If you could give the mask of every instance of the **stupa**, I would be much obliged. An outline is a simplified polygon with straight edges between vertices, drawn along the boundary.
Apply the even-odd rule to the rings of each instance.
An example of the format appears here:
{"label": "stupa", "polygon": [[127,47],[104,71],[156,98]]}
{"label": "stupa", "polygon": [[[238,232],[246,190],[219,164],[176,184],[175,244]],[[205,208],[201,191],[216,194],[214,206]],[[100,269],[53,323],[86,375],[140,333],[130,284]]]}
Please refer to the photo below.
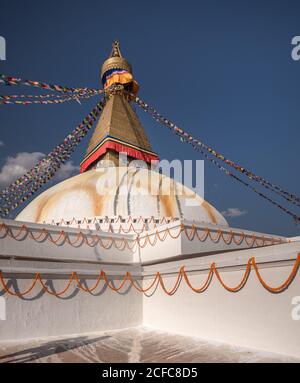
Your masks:
{"label": "stupa", "polygon": [[[48,353],[59,341],[47,341],[51,337],[78,337],[91,343],[100,342],[104,350],[102,360],[118,361],[118,344],[113,340],[114,354],[107,353],[106,343],[107,333],[92,339],[95,332],[130,328],[133,332],[140,325],[181,334],[300,358],[300,332],[297,320],[298,272],[300,261],[300,237],[290,238],[231,227],[221,213],[191,189],[158,171],[156,167],[158,158],[132,105],[132,98],[138,90],[138,85],[133,76],[132,65],[121,55],[119,43],[115,42],[109,58],[102,64],[101,79],[105,92],[105,105],[80,166],[80,174],[59,183],[43,192],[24,208],[14,220],[0,219],[0,293],[7,304],[7,320],[0,323],[0,355],[9,342],[22,342],[27,339],[43,338]],[[139,355],[143,340],[138,336],[128,343],[121,336],[120,341],[132,357]],[[183,351],[183,361],[193,360],[193,343],[190,349]],[[158,335],[156,353],[161,359],[160,346],[164,344],[164,335]],[[172,361],[173,347],[166,359]],[[90,356],[92,347],[87,346]]]}
{"label": "stupa", "polygon": [[[109,217],[121,217],[127,221],[129,217],[140,218],[151,218],[160,220],[167,217],[171,219],[183,219],[200,222],[228,226],[224,217],[211,205],[201,197],[185,186],[151,169],[151,164],[155,164],[159,156],[153,152],[147,135],[132,106],[127,92],[137,92],[139,86],[133,77],[132,67],[126,59],[122,57],[117,40],[113,45],[112,51],[108,59],[103,63],[101,71],[101,79],[105,90],[115,84],[120,87],[106,93],[106,104],[90,141],[85,155],[80,167],[81,174],[66,180],[47,190],[36,198],[17,216],[16,220],[39,223],[64,222],[92,221],[96,218]],[[126,164],[122,163],[121,153],[126,156]]]}

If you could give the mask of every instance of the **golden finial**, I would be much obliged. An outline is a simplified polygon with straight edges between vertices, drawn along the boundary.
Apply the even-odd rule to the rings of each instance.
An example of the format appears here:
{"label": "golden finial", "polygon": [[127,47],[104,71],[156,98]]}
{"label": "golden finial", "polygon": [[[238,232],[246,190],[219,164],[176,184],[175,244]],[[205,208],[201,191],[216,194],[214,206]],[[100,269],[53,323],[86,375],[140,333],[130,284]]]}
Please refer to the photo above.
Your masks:
{"label": "golden finial", "polygon": [[122,57],[120,50],[120,44],[118,40],[115,40],[113,44],[112,45],[112,49],[111,53],[109,57],[111,58],[112,57]]}
{"label": "golden finial", "polygon": [[120,50],[120,46],[119,41],[116,40],[112,45],[112,50],[110,55],[108,59],[103,63],[101,71],[101,80],[105,72],[112,69],[122,69],[126,70],[130,73],[132,74],[132,68],[129,62],[125,59],[123,57]]}

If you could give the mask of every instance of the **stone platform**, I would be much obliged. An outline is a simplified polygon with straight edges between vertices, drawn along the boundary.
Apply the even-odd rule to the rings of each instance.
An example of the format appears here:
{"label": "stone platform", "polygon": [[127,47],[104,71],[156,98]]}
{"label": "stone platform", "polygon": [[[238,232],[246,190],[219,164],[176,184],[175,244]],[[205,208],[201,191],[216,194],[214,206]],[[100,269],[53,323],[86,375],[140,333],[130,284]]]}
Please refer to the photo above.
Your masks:
{"label": "stone platform", "polygon": [[85,363],[142,362],[166,363],[193,362],[203,363],[228,362],[240,363],[267,362],[271,363],[300,362],[297,358],[249,349],[216,342],[206,341],[199,338],[184,336],[139,326],[133,328],[95,333],[73,337],[52,338],[13,342],[0,342],[0,363],[33,362]]}

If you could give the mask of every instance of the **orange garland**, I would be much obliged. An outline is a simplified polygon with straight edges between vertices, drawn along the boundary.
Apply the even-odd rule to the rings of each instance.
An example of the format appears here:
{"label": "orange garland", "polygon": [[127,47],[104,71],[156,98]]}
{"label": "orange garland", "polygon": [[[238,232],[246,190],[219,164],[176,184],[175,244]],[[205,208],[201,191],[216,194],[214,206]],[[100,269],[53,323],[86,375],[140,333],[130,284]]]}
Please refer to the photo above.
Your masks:
{"label": "orange garland", "polygon": [[288,277],[283,283],[276,287],[272,287],[265,282],[259,270],[254,257],[250,258],[247,263],[243,277],[240,283],[233,287],[226,285],[222,279],[215,263],[211,264],[208,275],[204,283],[201,287],[197,288],[192,285],[183,266],[179,269],[177,277],[173,287],[169,291],[165,286],[163,279],[160,272],[157,272],[153,281],[145,288],[140,287],[136,282],[130,272],[126,272],[118,287],[112,286],[103,269],[99,274],[93,287],[89,288],[84,287],[80,281],[78,274],[76,272],[72,272],[65,288],[59,292],[50,291],[41,277],[40,273],[36,273],[31,286],[27,290],[20,292],[10,290],[5,282],[1,270],[0,273],[0,281],[5,292],[13,296],[22,297],[30,293],[36,285],[39,282],[43,290],[49,294],[58,297],[66,293],[69,289],[73,281],[76,281],[78,289],[90,293],[96,289],[102,279],[105,283],[112,291],[117,292],[121,290],[127,281],[139,292],[145,293],[149,291],[154,285],[158,283],[166,294],[170,296],[175,294],[183,278],[187,285],[193,292],[200,293],[204,292],[209,286],[214,274],[215,274],[222,287],[231,292],[237,292],[243,288],[246,284],[252,268],[253,267],[260,283],[266,290],[272,293],[279,293],[287,289],[294,279],[298,271],[300,263],[300,254],[299,252],[294,263],[291,271]]}
{"label": "orange garland", "polygon": [[[63,244],[65,242],[74,247],[78,247],[84,244],[90,247],[94,247],[98,245],[105,249],[110,249],[114,245],[118,250],[122,251],[126,248],[131,250],[137,245],[141,248],[145,247],[147,243],[153,247],[157,243],[157,239],[162,242],[169,236],[173,239],[178,239],[182,232],[185,234],[189,241],[194,240],[195,236],[200,242],[204,242],[209,237],[212,242],[217,243],[222,239],[224,243],[228,245],[232,243],[232,241],[239,246],[244,240],[248,247],[259,246],[266,246],[268,241],[272,244],[277,243],[283,243],[282,239],[278,238],[267,238],[262,236],[260,244],[255,234],[247,235],[243,232],[234,234],[232,230],[226,233],[227,237],[225,237],[224,232],[220,229],[216,230],[216,235],[212,235],[213,230],[208,228],[202,229],[197,228],[194,224],[191,227],[190,231],[188,231],[186,226],[181,223],[177,234],[172,234],[172,230],[177,228],[166,228],[160,231],[157,229],[152,233],[146,233],[142,242],[139,233],[135,239],[129,240],[124,237],[116,239],[111,236],[102,239],[99,235],[90,235],[92,241],[88,241],[88,236],[83,234],[81,231],[77,234],[75,240],[71,242],[69,234],[62,230],[58,233],[56,238],[46,229],[44,227],[36,237],[31,230],[24,224],[20,228],[16,234],[14,234],[11,228],[4,223],[0,223],[0,234],[4,229],[5,231],[4,235],[0,236],[0,240],[8,236],[13,239],[19,241],[24,240],[27,236],[34,241],[42,243],[47,239],[52,243],[58,246]],[[198,231],[204,231],[203,235],[200,237]],[[149,239],[154,235],[154,241]],[[248,241],[247,237],[251,237],[250,241]],[[240,238],[236,241],[236,236]],[[128,244],[132,241],[132,245]]]}
{"label": "orange garland", "polygon": [[[86,223],[87,225],[92,224],[98,223],[100,228],[102,226],[99,224],[108,224],[117,223],[121,220],[124,220],[125,218],[118,216],[117,218],[113,218],[113,222],[112,223],[112,219],[107,217],[103,218],[88,218],[84,217],[83,219],[77,219],[74,217],[70,220],[61,219],[59,222],[55,222],[52,218],[51,225],[67,225],[67,226],[75,224],[82,224]],[[164,223],[168,223],[178,221],[178,218],[167,217],[159,218],[152,217],[150,218],[146,218],[142,216],[137,217],[129,216],[125,219],[127,219],[129,223],[130,222],[140,223],[142,221],[148,224],[154,223],[154,226],[157,226],[157,223],[163,224]],[[45,222],[44,220],[43,224],[47,224],[46,220]],[[99,222],[100,219],[103,222]],[[160,222],[155,222],[158,221]]]}

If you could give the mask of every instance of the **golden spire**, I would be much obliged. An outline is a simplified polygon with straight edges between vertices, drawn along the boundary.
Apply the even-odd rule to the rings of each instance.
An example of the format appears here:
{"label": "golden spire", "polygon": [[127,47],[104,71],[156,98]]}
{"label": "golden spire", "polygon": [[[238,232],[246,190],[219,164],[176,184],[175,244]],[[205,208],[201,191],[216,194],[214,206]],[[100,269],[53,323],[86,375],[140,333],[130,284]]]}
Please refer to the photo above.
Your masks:
{"label": "golden spire", "polygon": [[132,68],[130,63],[125,59],[123,57],[120,50],[120,46],[119,41],[116,40],[113,44],[111,53],[108,59],[103,63],[101,71],[101,81],[102,79],[104,74],[108,71],[112,69],[122,69],[126,70],[130,73],[132,74]]}
{"label": "golden spire", "polygon": [[110,55],[109,58],[114,57],[122,57],[120,50],[120,44],[118,40],[115,40],[113,44],[112,45],[112,50]]}
{"label": "golden spire", "polygon": [[[107,160],[113,161],[116,166],[125,166],[119,163],[119,153],[127,153],[128,159],[128,163],[136,159],[145,161],[150,166],[151,161],[159,160],[157,154],[152,151],[150,143],[142,125],[130,103],[130,99],[125,91],[137,94],[138,86],[132,75],[132,68],[128,61],[122,57],[118,40],[113,43],[111,54],[108,59],[103,63],[101,71],[101,79],[106,90],[106,103],[94,132],[89,143],[86,154],[80,166],[82,172],[95,168],[99,162]],[[113,85],[117,85],[120,87],[110,88]]]}

